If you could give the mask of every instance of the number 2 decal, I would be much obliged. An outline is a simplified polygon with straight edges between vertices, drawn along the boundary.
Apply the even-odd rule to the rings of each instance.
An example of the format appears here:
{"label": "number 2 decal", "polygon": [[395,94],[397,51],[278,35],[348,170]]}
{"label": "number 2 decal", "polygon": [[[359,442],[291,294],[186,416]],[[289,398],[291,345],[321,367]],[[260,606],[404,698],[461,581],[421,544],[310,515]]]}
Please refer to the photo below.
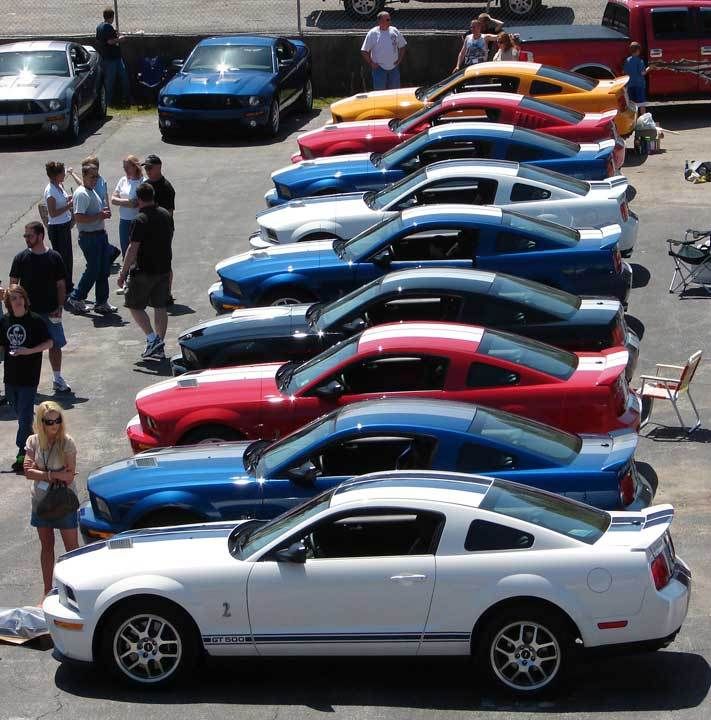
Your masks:
{"label": "number 2 decal", "polygon": [[231,617],[230,604],[226,602],[222,603],[223,608],[223,612],[222,617]]}

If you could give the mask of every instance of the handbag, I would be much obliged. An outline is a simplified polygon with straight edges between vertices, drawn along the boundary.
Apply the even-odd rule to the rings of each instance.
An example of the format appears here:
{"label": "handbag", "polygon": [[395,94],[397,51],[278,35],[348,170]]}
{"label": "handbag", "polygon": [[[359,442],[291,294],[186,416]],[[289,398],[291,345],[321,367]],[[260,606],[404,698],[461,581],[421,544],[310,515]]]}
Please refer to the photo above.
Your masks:
{"label": "handbag", "polygon": [[56,520],[76,511],[79,506],[79,501],[75,493],[64,484],[59,482],[54,482],[40,501],[37,506],[36,514],[38,518],[48,521]]}

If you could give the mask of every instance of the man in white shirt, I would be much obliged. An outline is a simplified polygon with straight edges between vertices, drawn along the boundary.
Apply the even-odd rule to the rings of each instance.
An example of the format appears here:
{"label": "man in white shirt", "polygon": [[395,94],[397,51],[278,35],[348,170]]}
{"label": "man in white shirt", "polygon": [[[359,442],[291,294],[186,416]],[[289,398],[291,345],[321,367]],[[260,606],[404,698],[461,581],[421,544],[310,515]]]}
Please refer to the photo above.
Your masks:
{"label": "man in white shirt", "polygon": [[368,31],[361,49],[361,54],[365,62],[371,67],[374,90],[396,89],[400,87],[400,74],[399,67],[405,54],[406,40],[397,28],[391,25],[390,15],[386,10],[377,14],[378,25]]}

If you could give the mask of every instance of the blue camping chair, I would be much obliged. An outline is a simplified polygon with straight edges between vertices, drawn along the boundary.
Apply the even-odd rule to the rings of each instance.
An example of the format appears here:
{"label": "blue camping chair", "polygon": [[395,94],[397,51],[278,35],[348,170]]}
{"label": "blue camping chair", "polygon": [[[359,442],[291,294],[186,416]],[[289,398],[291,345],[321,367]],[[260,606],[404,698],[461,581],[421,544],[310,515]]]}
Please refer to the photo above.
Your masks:
{"label": "blue camping chair", "polygon": [[140,105],[156,105],[159,91],[167,79],[167,68],[165,63],[159,56],[154,57],[145,57],[141,60],[140,69],[136,76],[138,93],[138,101]]}

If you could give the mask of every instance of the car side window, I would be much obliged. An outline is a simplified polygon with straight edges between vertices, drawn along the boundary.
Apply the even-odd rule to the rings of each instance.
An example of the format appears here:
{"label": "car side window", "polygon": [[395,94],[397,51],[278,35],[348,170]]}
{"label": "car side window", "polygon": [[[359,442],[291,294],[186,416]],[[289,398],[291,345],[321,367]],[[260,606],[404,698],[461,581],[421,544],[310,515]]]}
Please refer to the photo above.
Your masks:
{"label": "car side window", "polygon": [[463,321],[487,325],[494,327],[507,327],[519,325],[525,325],[527,321],[531,321],[529,309],[522,305],[493,297],[486,297],[479,301],[468,305],[463,315]]}
{"label": "car side window", "polygon": [[446,203],[478,205],[494,204],[498,184],[496,180],[469,178],[452,178],[443,180],[437,181],[418,191],[415,196],[417,205],[441,204]]}
{"label": "car side window", "polygon": [[467,79],[456,88],[455,92],[468,92],[478,90],[494,90],[502,92],[517,92],[520,82],[519,78],[508,76],[484,75],[480,75]]}
{"label": "car side window", "polygon": [[445,358],[430,356],[380,356],[369,358],[348,367],[341,374],[346,394],[365,394],[383,392],[397,392],[443,390],[449,361]]}
{"label": "car side window", "polygon": [[539,95],[549,95],[560,94],[562,91],[562,87],[558,85],[540,80],[533,80],[531,84],[530,95],[534,96]]}
{"label": "car side window", "polygon": [[518,234],[512,233],[507,231],[503,231],[498,233],[495,246],[496,252],[504,254],[509,253],[518,253],[534,251],[540,249],[538,240]]}
{"label": "car side window", "polygon": [[472,552],[479,551],[493,551],[526,549],[532,547],[535,541],[534,536],[527,532],[497,523],[483,520],[475,520],[470,524],[464,544],[465,550]]}
{"label": "car side window", "polygon": [[481,388],[513,386],[518,384],[520,380],[518,373],[504,368],[486,363],[479,362],[475,362],[470,365],[467,375],[467,386],[471,388]]}
{"label": "car side window", "polygon": [[294,54],[294,48],[291,44],[281,40],[277,42],[276,50],[277,60],[280,62],[284,60],[287,60],[292,58]]}
{"label": "car side window", "polygon": [[515,183],[512,188],[511,192],[510,201],[515,202],[537,201],[547,199],[551,197],[551,192],[544,188],[540,188],[532,185],[521,183]]}
{"label": "car side window", "polygon": [[688,8],[652,9],[652,23],[654,36],[658,39],[675,38],[681,38],[690,35],[690,16]]}
{"label": "car side window", "polygon": [[407,261],[452,260],[473,260],[476,250],[476,244],[478,237],[478,230],[463,230],[455,228],[439,228],[435,230],[418,231],[401,237],[394,241],[391,247],[393,261]]}
{"label": "car side window", "polygon": [[455,321],[459,318],[462,305],[462,298],[448,295],[432,295],[387,299],[368,308],[366,313],[369,324],[379,325],[384,323],[416,320],[421,321]]}
{"label": "car side window", "polygon": [[517,466],[517,458],[512,454],[484,445],[472,443],[464,443],[458,452],[456,468],[458,472],[473,473],[508,470],[514,470]]}
{"label": "car side window", "polygon": [[422,167],[431,163],[446,160],[466,159],[477,158],[490,158],[492,145],[490,142],[483,141],[447,140],[432,145],[422,150],[419,156],[419,166]]}
{"label": "car side window", "polygon": [[351,513],[321,522],[312,527],[301,539],[307,549],[307,557],[314,559],[433,555],[436,551],[445,517],[438,513],[420,510],[385,508]]}

